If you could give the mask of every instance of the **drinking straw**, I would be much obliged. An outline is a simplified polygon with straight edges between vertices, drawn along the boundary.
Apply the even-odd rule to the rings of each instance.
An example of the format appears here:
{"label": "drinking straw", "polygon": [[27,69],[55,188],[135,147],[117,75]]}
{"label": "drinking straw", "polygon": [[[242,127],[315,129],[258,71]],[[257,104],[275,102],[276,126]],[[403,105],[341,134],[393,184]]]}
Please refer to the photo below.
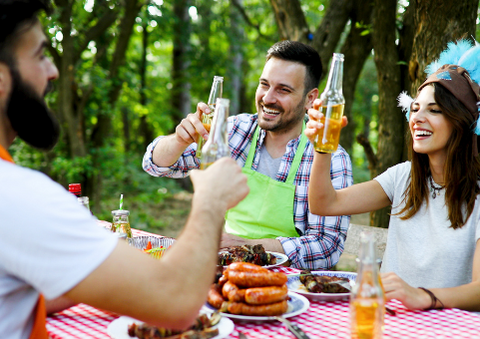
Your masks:
{"label": "drinking straw", "polygon": [[123,208],[123,194],[121,194],[120,197],[120,204],[119,209],[122,210]]}

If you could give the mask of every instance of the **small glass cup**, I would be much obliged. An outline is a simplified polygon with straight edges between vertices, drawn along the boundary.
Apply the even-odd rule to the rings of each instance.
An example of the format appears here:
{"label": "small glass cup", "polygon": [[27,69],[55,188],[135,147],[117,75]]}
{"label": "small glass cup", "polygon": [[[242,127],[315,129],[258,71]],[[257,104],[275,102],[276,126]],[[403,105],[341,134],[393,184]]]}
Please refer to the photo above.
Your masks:
{"label": "small glass cup", "polygon": [[114,210],[112,211],[113,221],[111,230],[116,233],[119,233],[120,238],[121,237],[125,234],[127,238],[132,238],[132,234],[129,220],[129,216],[130,212],[127,210]]}

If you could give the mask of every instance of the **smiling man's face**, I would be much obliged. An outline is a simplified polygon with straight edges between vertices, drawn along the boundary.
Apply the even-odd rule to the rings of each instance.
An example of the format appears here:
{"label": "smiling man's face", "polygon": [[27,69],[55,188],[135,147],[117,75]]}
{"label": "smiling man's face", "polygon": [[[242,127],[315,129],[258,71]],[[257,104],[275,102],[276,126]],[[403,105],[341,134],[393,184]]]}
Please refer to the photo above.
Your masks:
{"label": "smiling man's face", "polygon": [[259,81],[259,84],[256,91],[256,104],[258,115],[259,126],[265,130],[279,133],[286,132],[295,127],[304,117],[309,104],[305,90],[305,85],[306,67],[299,63],[287,61],[276,58],[271,58],[266,63]]}

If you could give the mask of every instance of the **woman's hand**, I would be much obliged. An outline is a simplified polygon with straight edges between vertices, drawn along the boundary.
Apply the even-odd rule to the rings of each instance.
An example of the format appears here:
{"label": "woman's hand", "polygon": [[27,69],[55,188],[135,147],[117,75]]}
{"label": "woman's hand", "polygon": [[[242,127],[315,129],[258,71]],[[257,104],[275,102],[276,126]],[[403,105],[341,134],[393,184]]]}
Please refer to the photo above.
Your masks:
{"label": "woman's hand", "polygon": [[431,299],[429,295],[424,291],[418,288],[415,288],[409,285],[403,280],[394,273],[389,272],[389,273],[381,273],[381,279],[385,292],[385,296],[387,301],[392,299],[396,299],[400,301],[408,308],[414,310],[422,310],[426,309],[431,306]]}

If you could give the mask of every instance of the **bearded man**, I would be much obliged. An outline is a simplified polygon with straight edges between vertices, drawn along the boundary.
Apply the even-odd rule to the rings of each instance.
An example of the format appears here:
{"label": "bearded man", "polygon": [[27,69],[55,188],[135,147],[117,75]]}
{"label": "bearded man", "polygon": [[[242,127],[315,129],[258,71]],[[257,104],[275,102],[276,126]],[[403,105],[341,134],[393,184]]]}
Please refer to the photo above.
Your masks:
{"label": "bearded man", "polygon": [[[17,136],[36,148],[47,150],[55,146],[59,133],[59,125],[43,100],[51,81],[58,77],[58,70],[44,53],[48,43],[36,13],[47,8],[44,0],[0,0],[0,235],[0,332],[3,339],[47,339],[46,313],[53,310],[50,300],[59,301],[62,307],[78,303],[84,303],[120,314],[129,315],[154,325],[171,328],[185,328],[192,324],[205,301],[208,290],[214,278],[224,215],[227,209],[236,205],[248,192],[246,178],[234,160],[228,159],[203,171],[197,171],[191,175],[195,190],[190,217],[182,234],[161,261],[155,260],[132,247],[112,233],[97,225],[96,219],[83,207],[78,204],[74,196],[42,173],[15,165],[7,149]],[[208,202],[213,200],[221,202],[212,208]],[[236,173],[233,180],[224,168]]]}
{"label": "bearded man", "polygon": [[[257,114],[240,114],[228,118],[228,137],[231,156],[240,165],[247,176],[250,193],[238,206],[227,213],[221,247],[249,244],[262,244],[266,250],[283,253],[288,256],[290,265],[297,268],[328,269],[337,263],[343,250],[349,224],[350,216],[325,217],[310,213],[308,205],[308,186],[314,150],[313,146],[302,133],[305,125],[306,112],[318,96],[318,86],[322,71],[320,56],[311,46],[295,41],[282,41],[273,45],[267,52],[266,61],[255,95]],[[160,136],[149,145],[143,158],[143,169],[153,176],[180,178],[187,176],[190,170],[198,168],[200,163],[196,155],[197,140],[200,135],[207,140],[209,134],[201,122],[201,114],[210,112],[210,108],[204,103],[198,103],[196,112],[188,115],[176,128],[176,132],[169,136]],[[340,146],[332,155],[331,178],[333,186],[338,190],[353,184],[351,161],[344,149]]]}

